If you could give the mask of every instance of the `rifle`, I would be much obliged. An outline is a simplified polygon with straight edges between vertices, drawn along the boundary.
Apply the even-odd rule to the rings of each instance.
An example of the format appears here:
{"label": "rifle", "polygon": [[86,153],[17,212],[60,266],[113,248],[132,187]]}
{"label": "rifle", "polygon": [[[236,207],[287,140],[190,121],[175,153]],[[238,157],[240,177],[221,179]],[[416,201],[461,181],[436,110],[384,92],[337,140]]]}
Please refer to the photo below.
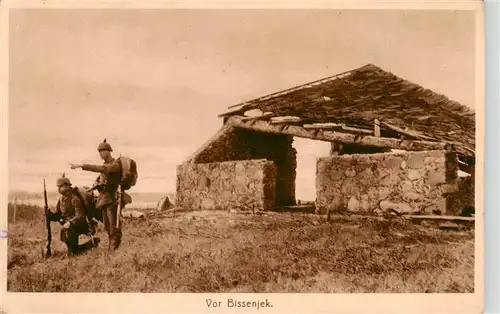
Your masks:
{"label": "rifle", "polygon": [[51,251],[51,241],[52,239],[51,226],[48,214],[49,214],[49,210],[47,196],[46,186],[45,181],[45,177],[43,181],[44,189],[44,196],[45,208],[44,206],[45,212],[45,217],[47,232],[47,241],[46,252],[45,256],[48,257],[52,256]]}
{"label": "rifle", "polygon": [[[119,193],[118,202],[117,215],[116,228],[119,229],[120,227],[122,210],[123,196],[123,187],[121,183],[119,186]],[[123,176],[123,172],[121,160],[121,155],[120,153],[120,158],[118,159],[120,170],[120,174],[121,178]]]}

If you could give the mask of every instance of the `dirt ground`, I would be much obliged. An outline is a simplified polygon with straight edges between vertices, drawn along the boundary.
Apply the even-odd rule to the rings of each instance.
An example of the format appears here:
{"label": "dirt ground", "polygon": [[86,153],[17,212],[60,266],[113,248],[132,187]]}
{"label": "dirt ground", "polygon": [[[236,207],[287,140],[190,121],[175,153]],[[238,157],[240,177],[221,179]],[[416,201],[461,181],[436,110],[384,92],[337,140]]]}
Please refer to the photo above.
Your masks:
{"label": "dirt ground", "polygon": [[459,230],[441,230],[435,227],[418,225],[400,219],[382,220],[334,217],[330,222],[317,215],[278,213],[259,215],[247,215],[219,211],[209,212],[192,212],[151,216],[147,215],[145,219],[128,219],[124,221],[124,236],[122,246],[114,253],[107,253],[107,238],[103,229],[97,233],[102,240],[99,248],[71,258],[66,257],[65,246],[58,240],[59,226],[53,222],[53,258],[42,260],[41,253],[47,237],[41,208],[27,208],[20,211],[15,223],[8,223],[8,291],[49,292],[303,292],[349,293],[394,292],[400,293],[474,292],[474,230],[466,228]]}

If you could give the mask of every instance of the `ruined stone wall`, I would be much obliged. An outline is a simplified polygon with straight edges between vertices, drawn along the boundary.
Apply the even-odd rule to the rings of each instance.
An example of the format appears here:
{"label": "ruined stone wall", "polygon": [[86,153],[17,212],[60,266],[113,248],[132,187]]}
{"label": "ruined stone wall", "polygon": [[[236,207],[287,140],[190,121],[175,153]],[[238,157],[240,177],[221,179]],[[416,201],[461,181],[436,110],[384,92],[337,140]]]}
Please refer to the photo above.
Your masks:
{"label": "ruined stone wall", "polygon": [[210,144],[210,145],[196,156],[193,160],[194,163],[210,163],[227,161],[244,160],[253,159],[244,139],[244,132],[239,130],[232,129],[224,133]]}
{"label": "ruined stone wall", "polygon": [[234,129],[215,140],[210,146],[199,154],[193,161],[196,163],[208,163],[239,160],[262,159],[273,161],[276,167],[276,202],[280,205],[291,205],[295,204],[295,191],[296,169],[297,164],[296,159],[296,150],[292,147],[293,137],[286,135],[280,135],[236,129]]}
{"label": "ruined stone wall", "polygon": [[363,214],[379,214],[385,211],[393,209],[403,213],[447,214],[451,209],[447,197],[457,190],[457,165],[455,154],[442,151],[424,151],[420,152],[387,153],[333,156],[318,159],[316,184],[317,192],[317,212],[324,213],[329,209],[335,212],[348,211]]}
{"label": "ruined stone wall", "polygon": [[451,215],[460,215],[468,213],[469,214],[474,213],[475,201],[475,186],[473,177],[467,177],[458,179],[458,188],[454,193],[450,193],[448,199],[448,213]]}
{"label": "ruined stone wall", "polygon": [[198,164],[189,163],[177,166],[177,191],[176,198],[177,206],[183,208],[212,210],[216,209],[231,210],[271,210],[275,205],[275,196],[276,168],[273,162],[264,160],[249,160],[245,161],[234,161]]}

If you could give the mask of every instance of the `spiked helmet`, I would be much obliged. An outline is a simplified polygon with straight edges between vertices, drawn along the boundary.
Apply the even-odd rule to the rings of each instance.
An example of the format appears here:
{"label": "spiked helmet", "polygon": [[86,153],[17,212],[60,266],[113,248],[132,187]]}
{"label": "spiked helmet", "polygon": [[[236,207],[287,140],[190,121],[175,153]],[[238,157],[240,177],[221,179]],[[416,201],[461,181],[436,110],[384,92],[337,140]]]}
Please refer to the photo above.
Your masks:
{"label": "spiked helmet", "polygon": [[98,145],[98,151],[105,150],[109,151],[113,151],[109,143],[108,144],[105,138],[103,141],[103,142]]}
{"label": "spiked helmet", "polygon": [[61,177],[57,179],[56,185],[59,187],[65,185],[63,184],[67,184],[71,186],[71,182],[70,182],[69,178],[66,177],[64,172]]}

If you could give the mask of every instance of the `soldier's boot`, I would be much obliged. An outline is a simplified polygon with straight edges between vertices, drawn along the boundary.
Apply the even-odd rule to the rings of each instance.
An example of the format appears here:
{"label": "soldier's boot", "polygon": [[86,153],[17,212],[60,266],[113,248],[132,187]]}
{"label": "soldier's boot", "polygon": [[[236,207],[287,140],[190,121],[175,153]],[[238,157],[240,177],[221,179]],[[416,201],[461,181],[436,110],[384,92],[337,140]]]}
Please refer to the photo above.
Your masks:
{"label": "soldier's boot", "polygon": [[78,238],[75,234],[72,229],[65,229],[61,230],[61,239],[66,245],[68,250],[67,255],[70,256],[74,255],[78,253]]}
{"label": "soldier's boot", "polygon": [[100,238],[98,237],[94,237],[94,240],[90,239],[84,243],[79,246],[79,252],[82,252],[87,251],[93,248],[97,248],[100,242]]}
{"label": "soldier's boot", "polygon": [[109,252],[114,251],[115,244],[114,243],[115,241],[113,235],[109,235],[108,240],[108,250]]}
{"label": "soldier's boot", "polygon": [[80,253],[80,250],[77,243],[74,243],[74,241],[68,241],[66,244],[68,251],[68,256],[71,256],[76,255]]}
{"label": "soldier's boot", "polygon": [[121,243],[122,236],[121,229],[117,229],[119,230],[116,230],[115,239],[115,249],[118,249]]}
{"label": "soldier's boot", "polygon": [[115,230],[114,233],[110,235],[109,240],[109,246],[108,250],[110,251],[114,251],[117,250],[121,243],[121,230],[117,229],[119,230]]}

